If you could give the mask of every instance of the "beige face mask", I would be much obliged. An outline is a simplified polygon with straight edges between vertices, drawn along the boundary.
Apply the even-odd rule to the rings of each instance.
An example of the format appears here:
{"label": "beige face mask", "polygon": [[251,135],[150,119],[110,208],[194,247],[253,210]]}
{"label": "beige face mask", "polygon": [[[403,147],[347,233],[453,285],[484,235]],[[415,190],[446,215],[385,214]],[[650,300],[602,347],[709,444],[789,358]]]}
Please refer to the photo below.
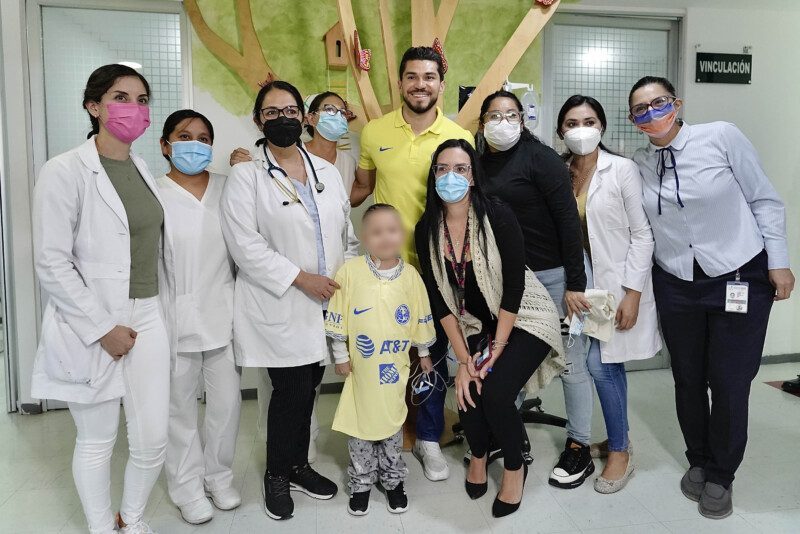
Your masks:
{"label": "beige face mask", "polygon": [[[611,338],[614,332],[614,322],[617,307],[614,295],[607,290],[597,289],[587,289],[585,293],[585,297],[591,305],[590,312],[584,312],[582,319],[574,316],[571,321],[569,317],[565,319],[566,324],[570,325],[570,334],[568,342],[568,348],[574,344],[573,336],[581,333],[607,343]],[[582,331],[576,334],[577,326],[572,324],[576,319],[583,322]]]}

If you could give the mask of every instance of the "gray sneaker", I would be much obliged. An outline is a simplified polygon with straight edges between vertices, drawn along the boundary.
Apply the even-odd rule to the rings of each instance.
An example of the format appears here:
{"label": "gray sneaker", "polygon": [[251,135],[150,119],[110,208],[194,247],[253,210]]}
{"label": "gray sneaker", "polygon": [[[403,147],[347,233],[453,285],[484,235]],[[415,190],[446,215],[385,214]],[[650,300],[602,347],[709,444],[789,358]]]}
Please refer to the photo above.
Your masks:
{"label": "gray sneaker", "polygon": [[714,519],[724,519],[732,514],[732,486],[727,489],[720,485],[715,483],[707,482],[701,495],[698,508],[700,514],[707,518]]}
{"label": "gray sneaker", "polygon": [[696,502],[699,502],[706,482],[706,477],[704,469],[700,467],[691,467],[681,479],[680,486],[682,493],[689,499]]}

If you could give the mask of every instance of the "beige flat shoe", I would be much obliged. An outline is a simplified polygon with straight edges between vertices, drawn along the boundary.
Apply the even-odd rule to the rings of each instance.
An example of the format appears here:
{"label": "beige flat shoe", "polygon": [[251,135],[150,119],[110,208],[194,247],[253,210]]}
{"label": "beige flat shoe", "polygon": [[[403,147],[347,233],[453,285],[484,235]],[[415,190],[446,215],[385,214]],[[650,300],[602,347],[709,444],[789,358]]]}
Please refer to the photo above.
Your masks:
{"label": "beige flat shoe", "polygon": [[610,480],[600,476],[597,477],[594,482],[594,488],[598,493],[605,494],[610,494],[615,493],[623,489],[627,485],[628,481],[632,476],[635,469],[635,466],[632,460],[632,454],[629,453],[628,465],[622,478],[617,480]]}
{"label": "beige flat shoe", "polygon": [[[590,454],[592,458],[597,459],[604,459],[608,457],[609,450],[608,447],[608,441],[607,439],[601,442],[590,444]],[[629,439],[629,445],[627,451],[631,455],[633,451],[632,443]]]}

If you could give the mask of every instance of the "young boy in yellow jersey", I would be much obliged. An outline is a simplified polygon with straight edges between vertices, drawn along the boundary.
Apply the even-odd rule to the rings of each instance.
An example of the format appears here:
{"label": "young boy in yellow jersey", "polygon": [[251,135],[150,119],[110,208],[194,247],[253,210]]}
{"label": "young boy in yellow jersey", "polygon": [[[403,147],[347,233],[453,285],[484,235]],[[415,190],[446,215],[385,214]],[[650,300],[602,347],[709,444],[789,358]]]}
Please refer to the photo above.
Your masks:
{"label": "young boy in yellow jersey", "polygon": [[410,366],[409,349],[418,347],[422,372],[430,372],[433,368],[428,350],[435,340],[433,321],[425,287],[417,271],[399,258],[406,236],[399,214],[391,205],[377,204],[370,207],[363,216],[361,240],[368,254],[347,261],[338,271],[335,278],[340,287],[329,302],[326,319],[326,334],[331,337],[337,374],[347,377],[331,428],[351,436],[348,442],[350,461],[348,468],[350,497],[348,512],[358,516],[368,514],[370,489],[379,480],[386,492],[388,510],[393,513],[406,512],[409,503],[403,485],[408,470],[401,455],[402,429],[407,413],[405,398]]}

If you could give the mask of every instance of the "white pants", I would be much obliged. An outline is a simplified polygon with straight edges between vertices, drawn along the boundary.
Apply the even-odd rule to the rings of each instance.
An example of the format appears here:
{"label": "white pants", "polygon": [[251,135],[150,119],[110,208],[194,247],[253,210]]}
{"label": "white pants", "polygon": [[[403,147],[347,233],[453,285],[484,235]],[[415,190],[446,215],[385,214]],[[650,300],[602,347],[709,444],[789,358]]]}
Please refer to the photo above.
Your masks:
{"label": "white pants", "polygon": [[[257,389],[257,394],[259,410],[258,426],[258,430],[263,440],[267,441],[267,420],[269,404],[273,389],[271,380],[268,374],[267,368],[260,368]],[[311,441],[316,441],[319,434],[319,425],[317,415],[317,404],[319,399],[320,389],[321,385],[316,388],[316,392],[310,425],[310,435]]]}
{"label": "white pants", "polygon": [[[122,359],[125,394],[122,398],[128,434],[129,456],[125,471],[123,492],[120,508],[121,519],[127,524],[134,524],[142,519],[149,495],[159,475],[165,456],[168,423],[170,351],[168,338],[159,307],[158,297],[143,299],[130,299],[126,313],[130,319],[124,323],[137,332],[134,348]],[[111,534],[114,530],[115,516],[111,506],[110,482],[110,463],[119,425],[120,405],[119,398],[92,404],[69,403],[68,407],[76,425],[77,435],[73,459],[73,474],[76,487],[92,534]]]}
{"label": "white pants", "polygon": [[[241,402],[240,383],[240,370],[235,364],[232,344],[218,349],[194,353],[179,353],[171,379],[171,390],[169,416],[169,436],[165,466],[169,495],[176,506],[182,506],[204,497],[204,488],[213,491],[230,488],[233,480],[232,468],[238,431]],[[198,428],[198,406],[197,397],[202,373],[206,394],[206,407],[202,433]]]}

